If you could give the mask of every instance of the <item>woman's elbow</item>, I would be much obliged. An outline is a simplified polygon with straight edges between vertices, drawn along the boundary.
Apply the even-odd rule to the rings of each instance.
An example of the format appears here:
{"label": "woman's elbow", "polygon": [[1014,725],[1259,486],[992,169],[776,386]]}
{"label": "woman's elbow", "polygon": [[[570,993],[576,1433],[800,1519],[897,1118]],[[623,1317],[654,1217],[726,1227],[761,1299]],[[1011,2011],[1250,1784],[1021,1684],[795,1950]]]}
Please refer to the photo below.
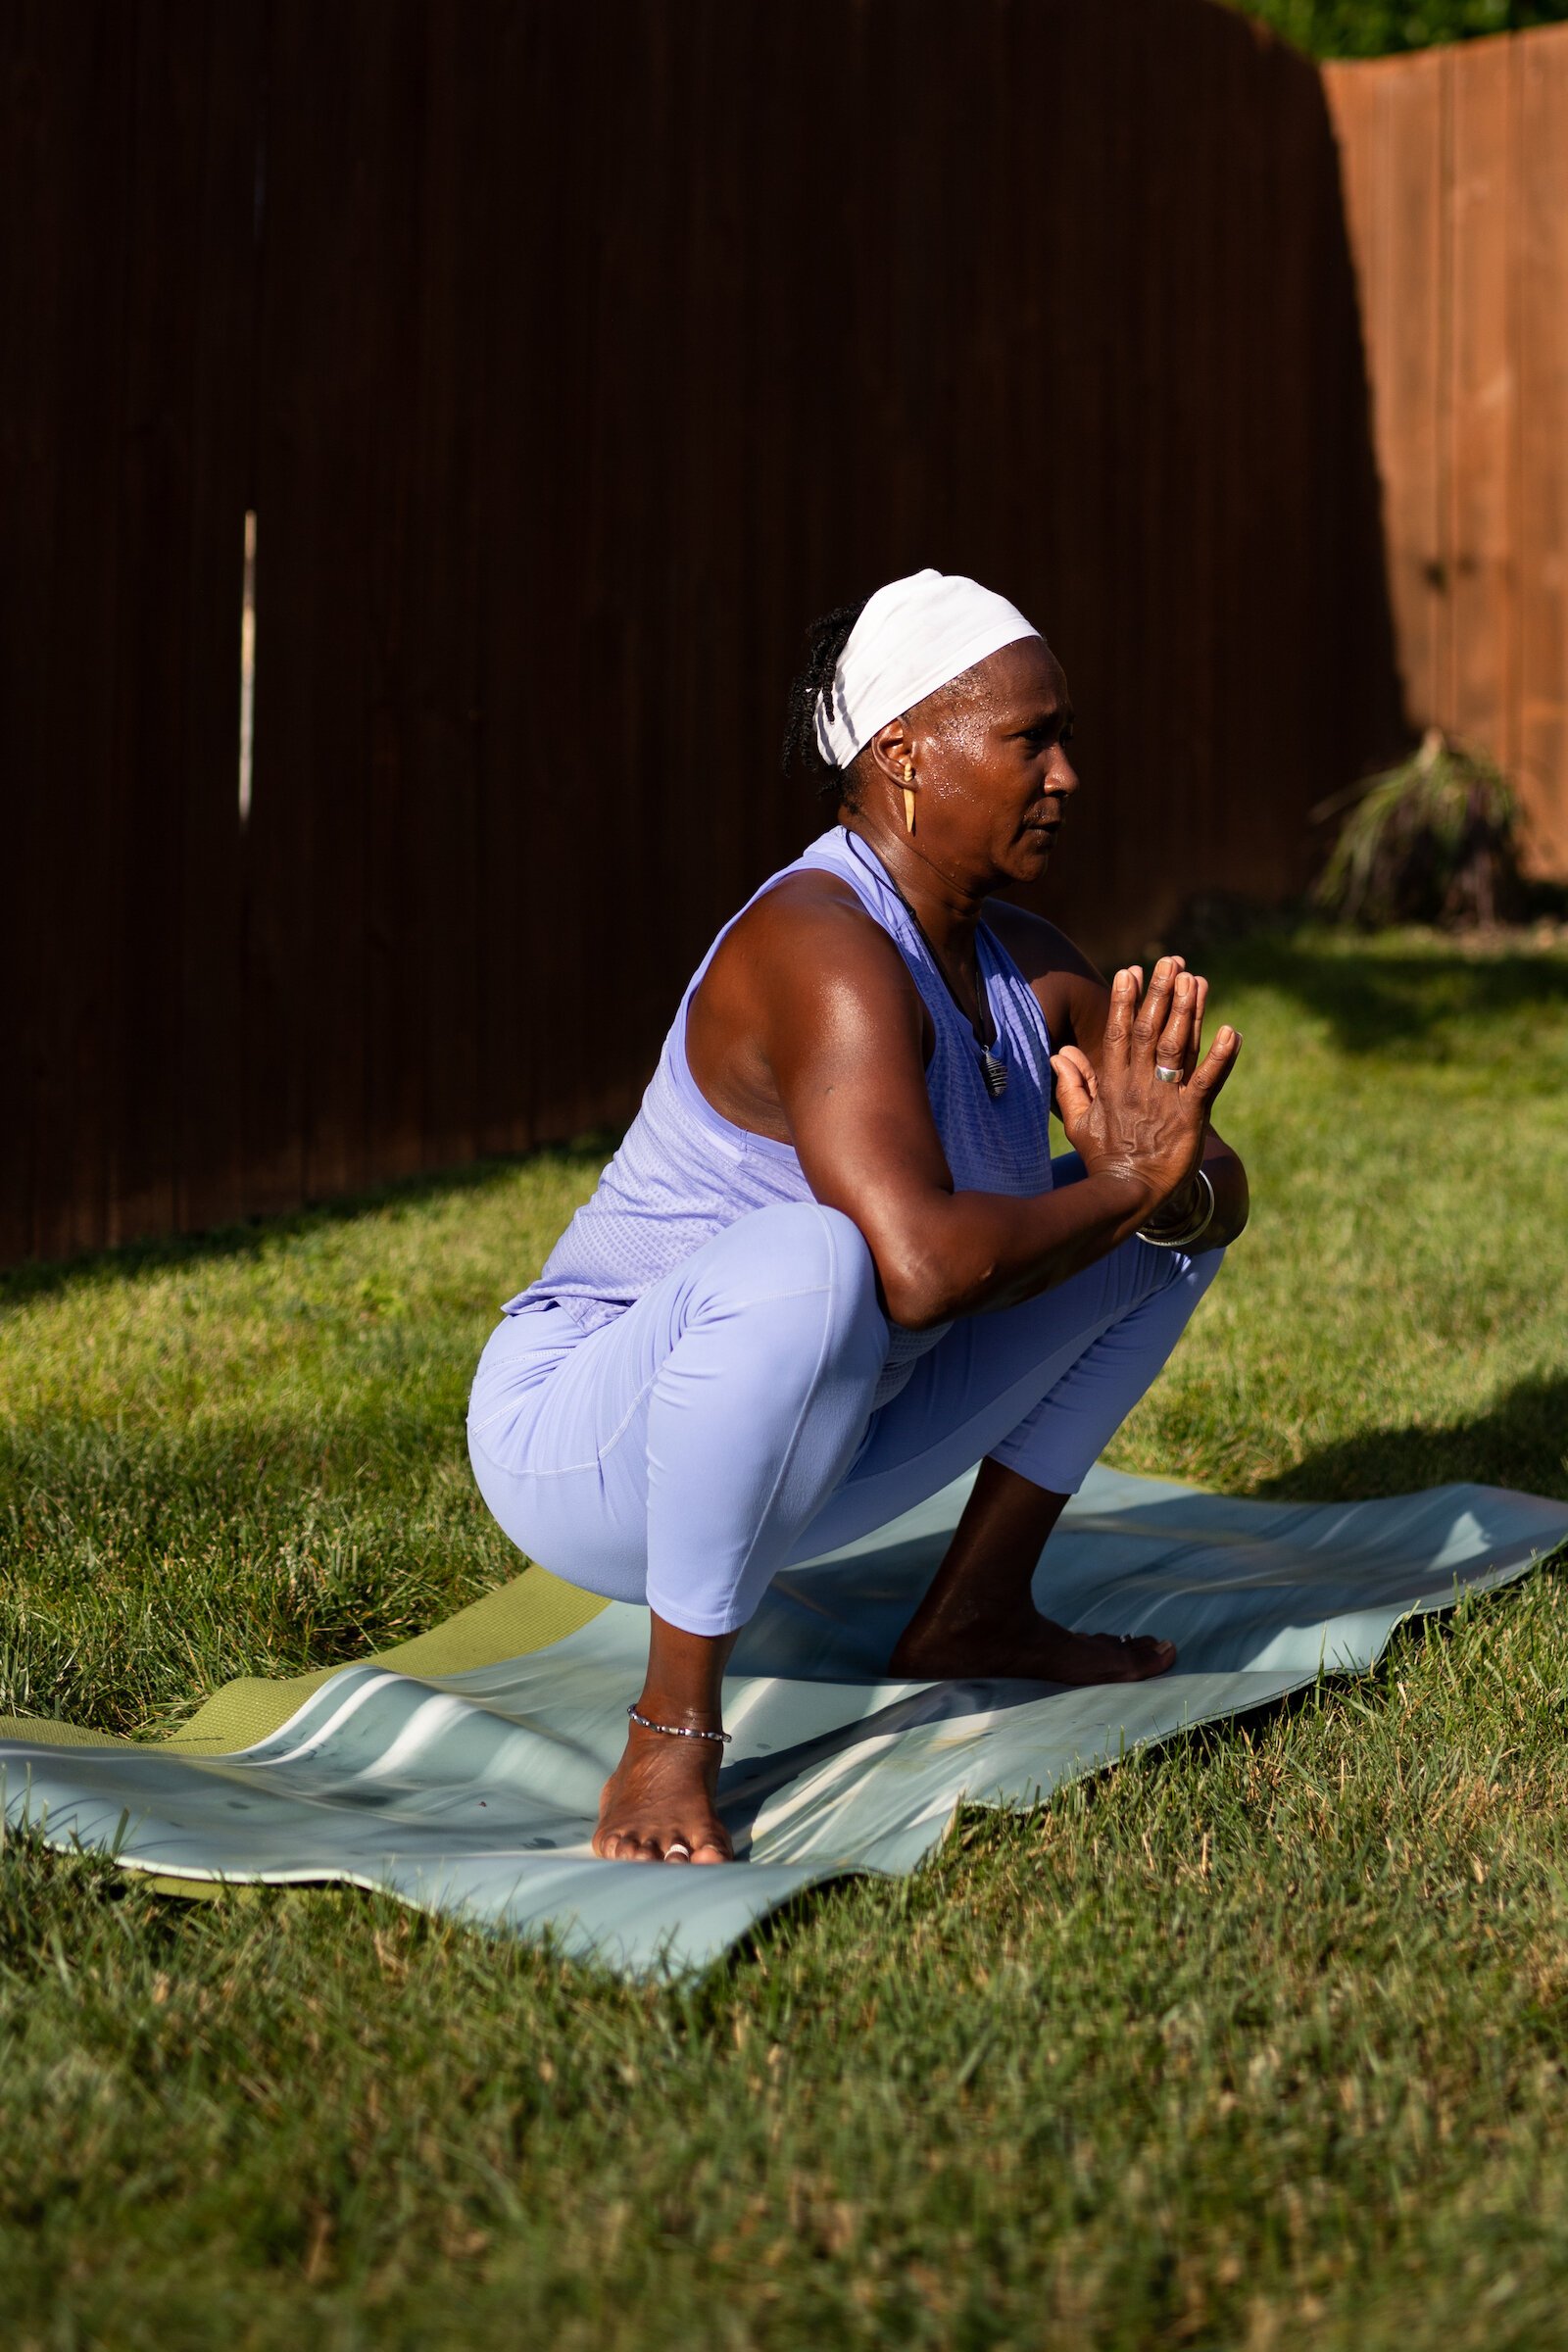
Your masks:
{"label": "woman's elbow", "polygon": [[1250,1205],[1250,1191],[1246,1171],[1240,1159],[1233,1154],[1209,1167],[1208,1172],[1215,1194],[1215,1209],[1212,1247],[1227,1246],[1239,1238],[1249,1222]]}
{"label": "woman's elbow", "polygon": [[974,1282],[956,1282],[953,1267],[937,1254],[903,1250],[890,1258],[878,1257],[878,1271],[888,1319],[904,1329],[922,1332],[950,1322],[973,1304]]}
{"label": "woman's elbow", "polygon": [[890,1322],[903,1329],[916,1332],[940,1327],[953,1319],[955,1308],[933,1290],[896,1288],[887,1295],[887,1312]]}

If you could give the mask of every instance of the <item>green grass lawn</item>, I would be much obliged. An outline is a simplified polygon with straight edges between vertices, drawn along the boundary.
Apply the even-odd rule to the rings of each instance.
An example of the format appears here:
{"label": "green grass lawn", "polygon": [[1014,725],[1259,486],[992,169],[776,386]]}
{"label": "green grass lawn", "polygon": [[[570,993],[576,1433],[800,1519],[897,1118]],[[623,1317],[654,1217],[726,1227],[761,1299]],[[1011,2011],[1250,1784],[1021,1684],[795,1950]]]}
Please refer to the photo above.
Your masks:
{"label": "green grass lawn", "polygon": [[[1550,1570],[1396,1647],[1380,1676],[1328,1687],[1293,1713],[1134,1760],[1028,1819],[976,1814],[914,1880],[828,1889],[693,1988],[641,1989],[370,1898],[331,1891],[173,1905],[100,1865],[13,1839],[0,1861],[0,2339],[13,2348],[552,2344],[576,2352],[831,2345],[1568,2346],[1568,1642]],[[172,1728],[223,1680],[346,1660],[433,1623],[514,1569],[471,1489],[461,1435],[466,1382],[500,1299],[528,1277],[598,1168],[595,1154],[559,1152],[344,1211],[7,1280],[0,1342],[0,1706],[153,1735]],[[1525,948],[1476,954],[1399,934],[1373,944],[1266,936],[1206,959],[1247,1050],[1221,1119],[1252,1169],[1255,1222],[1111,1459],[1250,1494],[1361,1495],[1472,1477],[1568,1496],[1568,955]]]}

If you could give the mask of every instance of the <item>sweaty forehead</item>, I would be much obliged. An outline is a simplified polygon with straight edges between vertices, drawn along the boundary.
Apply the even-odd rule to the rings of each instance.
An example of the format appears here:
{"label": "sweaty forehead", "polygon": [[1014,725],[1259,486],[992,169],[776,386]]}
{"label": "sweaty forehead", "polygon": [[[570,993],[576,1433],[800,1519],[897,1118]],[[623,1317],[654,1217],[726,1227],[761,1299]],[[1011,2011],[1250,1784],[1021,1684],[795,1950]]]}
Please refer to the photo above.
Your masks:
{"label": "sweaty forehead", "polygon": [[998,651],[976,665],[971,675],[983,685],[984,693],[998,716],[1042,714],[1063,705],[1067,698],[1066,682],[1059,664],[1044,638],[1022,639]]}
{"label": "sweaty forehead", "polygon": [[990,655],[926,699],[931,716],[974,717],[992,725],[1020,725],[1056,712],[1068,702],[1066,682],[1059,663],[1043,638],[1021,639]]}

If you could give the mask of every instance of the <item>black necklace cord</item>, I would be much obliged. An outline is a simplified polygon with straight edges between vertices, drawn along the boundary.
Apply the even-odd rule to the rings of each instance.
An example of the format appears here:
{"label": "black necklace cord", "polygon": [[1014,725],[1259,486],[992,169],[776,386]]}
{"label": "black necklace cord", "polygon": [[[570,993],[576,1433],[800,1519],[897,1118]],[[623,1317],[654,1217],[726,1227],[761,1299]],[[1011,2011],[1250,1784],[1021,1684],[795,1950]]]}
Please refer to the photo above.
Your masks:
{"label": "black necklace cord", "polygon": [[[976,1005],[983,1009],[991,1035],[982,1035],[979,1022],[968,1014],[942,960],[914,909],[896,880],[879,859],[878,864],[882,876],[907,913],[956,1007],[969,1024],[977,1046],[983,1055],[994,1051],[998,1033],[987,995],[976,943]],[[845,827],[846,837],[854,854],[857,837]]]}

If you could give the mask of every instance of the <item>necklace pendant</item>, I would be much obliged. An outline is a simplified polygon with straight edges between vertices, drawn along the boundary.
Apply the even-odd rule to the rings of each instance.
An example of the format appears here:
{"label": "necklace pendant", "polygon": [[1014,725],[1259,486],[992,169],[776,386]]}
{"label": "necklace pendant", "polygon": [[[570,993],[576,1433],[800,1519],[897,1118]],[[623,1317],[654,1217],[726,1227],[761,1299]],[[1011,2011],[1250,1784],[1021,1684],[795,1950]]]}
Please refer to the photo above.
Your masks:
{"label": "necklace pendant", "polygon": [[989,1095],[994,1100],[1000,1099],[1004,1092],[1008,1081],[1008,1071],[1004,1062],[984,1047],[979,1052],[983,1079]]}

